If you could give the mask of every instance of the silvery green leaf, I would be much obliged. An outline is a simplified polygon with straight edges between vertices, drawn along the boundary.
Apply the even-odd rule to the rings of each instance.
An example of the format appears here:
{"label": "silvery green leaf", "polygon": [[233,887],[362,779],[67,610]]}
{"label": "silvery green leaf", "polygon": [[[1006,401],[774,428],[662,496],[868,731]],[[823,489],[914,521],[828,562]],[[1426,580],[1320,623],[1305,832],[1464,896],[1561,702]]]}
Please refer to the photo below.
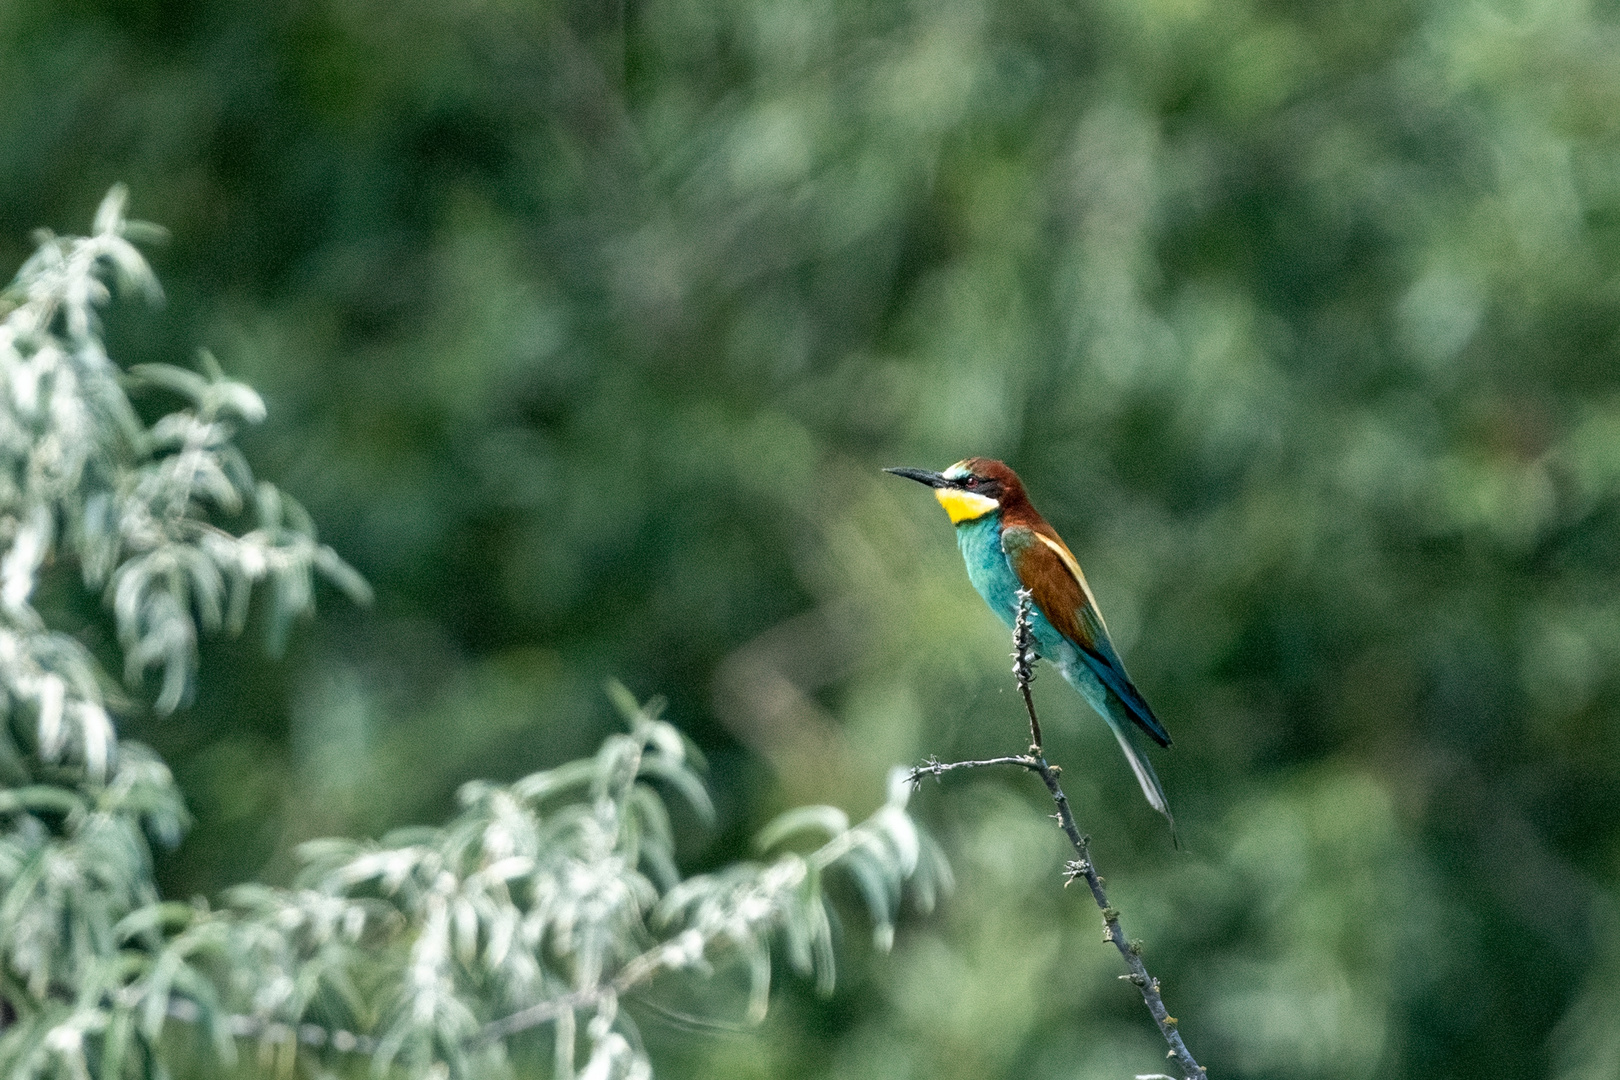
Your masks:
{"label": "silvery green leaf", "polygon": [[664,780],[677,790],[705,823],[713,821],[714,809],[706,788],[699,777],[679,761],[668,761],[662,758],[648,755],[642,758],[639,769],[642,775]]}
{"label": "silvery green leaf", "polygon": [[141,292],[149,302],[160,302],[163,296],[161,286],[146,261],[135,246],[122,236],[106,236],[100,238],[99,254],[113,265],[117,282],[121,289]]}
{"label": "silvery green leaf", "polygon": [[128,187],[122,183],[116,183],[103,198],[96,211],[92,226],[93,235],[117,234],[123,224],[125,208],[128,200]]}
{"label": "silvery green leaf", "polygon": [[806,806],[785,812],[766,825],[756,839],[756,846],[763,851],[771,850],[790,837],[802,832],[817,830],[831,837],[839,836],[849,831],[848,815],[834,806]]}
{"label": "silvery green leaf", "polygon": [[221,413],[234,416],[248,423],[260,423],[266,416],[268,410],[262,398],[250,385],[230,380],[220,380],[212,386],[216,410]]}
{"label": "silvery green leaf", "polygon": [[106,778],[116,745],[116,739],[110,718],[104,708],[97,702],[78,700],[71,703],[70,711],[77,724],[80,734],[86,770],[93,780],[100,781]]}
{"label": "silvery green leaf", "polygon": [[354,603],[368,607],[373,600],[373,591],[363,577],[329,547],[322,545],[314,553],[314,565],[330,581],[348,596]]}

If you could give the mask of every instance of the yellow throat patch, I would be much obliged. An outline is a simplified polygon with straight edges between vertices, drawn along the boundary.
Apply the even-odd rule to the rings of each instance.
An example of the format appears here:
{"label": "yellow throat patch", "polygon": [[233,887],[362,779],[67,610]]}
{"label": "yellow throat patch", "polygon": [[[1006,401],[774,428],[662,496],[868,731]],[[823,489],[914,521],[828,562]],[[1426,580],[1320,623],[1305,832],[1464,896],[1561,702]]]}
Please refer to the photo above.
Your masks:
{"label": "yellow throat patch", "polygon": [[986,496],[956,488],[937,488],[933,491],[937,499],[947,512],[953,525],[977,519],[999,508],[998,502]]}

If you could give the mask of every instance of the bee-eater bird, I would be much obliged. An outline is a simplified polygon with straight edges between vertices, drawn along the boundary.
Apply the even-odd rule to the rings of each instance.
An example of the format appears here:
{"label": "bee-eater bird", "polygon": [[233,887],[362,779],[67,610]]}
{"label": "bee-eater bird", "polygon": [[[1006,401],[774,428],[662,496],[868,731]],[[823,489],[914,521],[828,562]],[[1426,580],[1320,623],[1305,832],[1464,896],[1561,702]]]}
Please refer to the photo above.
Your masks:
{"label": "bee-eater bird", "polygon": [[1171,745],[1170,737],[1130,678],[1111,641],[1095,599],[1077,561],[1061,538],[1033,507],[1016,473],[1001,461],[970,457],[939,473],[909,468],[892,468],[884,470],[930,486],[952,521],[971,584],[1010,629],[1018,616],[1020,588],[1031,592],[1030,628],[1040,655],[1051,661],[1111,728],[1150,804],[1174,824],[1162,788],[1150,763],[1133,744],[1128,729],[1134,723],[1163,748]]}

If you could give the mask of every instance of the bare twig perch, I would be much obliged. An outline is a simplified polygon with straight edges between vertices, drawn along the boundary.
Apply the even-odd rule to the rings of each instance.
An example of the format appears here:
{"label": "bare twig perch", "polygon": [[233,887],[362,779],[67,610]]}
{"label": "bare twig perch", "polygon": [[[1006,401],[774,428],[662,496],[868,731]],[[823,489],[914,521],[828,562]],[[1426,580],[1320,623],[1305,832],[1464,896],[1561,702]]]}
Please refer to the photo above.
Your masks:
{"label": "bare twig perch", "polygon": [[1034,656],[1029,626],[1030,593],[1021,589],[1019,613],[1014,632],[1015,649],[1013,669],[1030,719],[1032,744],[1028,753],[980,760],[945,763],[932,760],[913,769],[910,775],[913,784],[928,775],[937,776],[956,769],[1006,765],[1018,766],[1039,775],[1057,806],[1057,818],[1077,857],[1065,865],[1065,884],[1083,878],[1104,918],[1104,939],[1116,946],[1130,972],[1120,977],[1135,984],[1187,1080],[1200,1080],[1208,1074],[1189,1051],[1179,1031],[1176,1018],[1170,1015],[1163,1001],[1158,980],[1150,975],[1141,957],[1139,943],[1130,942],[1121,926],[1118,911],[1110,905],[1104,886],[1089,853],[1089,837],[1080,832],[1067,799],[1059,783],[1060,768],[1047,762],[1042,751],[1040,727],[1029,687]]}

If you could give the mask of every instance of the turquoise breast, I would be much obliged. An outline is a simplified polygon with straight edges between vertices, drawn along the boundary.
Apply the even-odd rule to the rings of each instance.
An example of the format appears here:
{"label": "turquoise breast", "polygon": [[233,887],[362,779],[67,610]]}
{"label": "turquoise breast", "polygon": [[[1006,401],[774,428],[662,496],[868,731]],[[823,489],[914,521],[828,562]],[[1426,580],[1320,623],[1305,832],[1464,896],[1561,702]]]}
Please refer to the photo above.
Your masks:
{"label": "turquoise breast", "polygon": [[[1022,585],[1007,558],[1000,539],[1000,513],[995,512],[956,525],[956,534],[971,583],[999,618],[1010,628],[1015,624],[1018,604],[1017,593]],[[1032,605],[1031,628],[1042,656],[1067,669],[1080,660],[1079,650],[1060,635],[1039,610]]]}

